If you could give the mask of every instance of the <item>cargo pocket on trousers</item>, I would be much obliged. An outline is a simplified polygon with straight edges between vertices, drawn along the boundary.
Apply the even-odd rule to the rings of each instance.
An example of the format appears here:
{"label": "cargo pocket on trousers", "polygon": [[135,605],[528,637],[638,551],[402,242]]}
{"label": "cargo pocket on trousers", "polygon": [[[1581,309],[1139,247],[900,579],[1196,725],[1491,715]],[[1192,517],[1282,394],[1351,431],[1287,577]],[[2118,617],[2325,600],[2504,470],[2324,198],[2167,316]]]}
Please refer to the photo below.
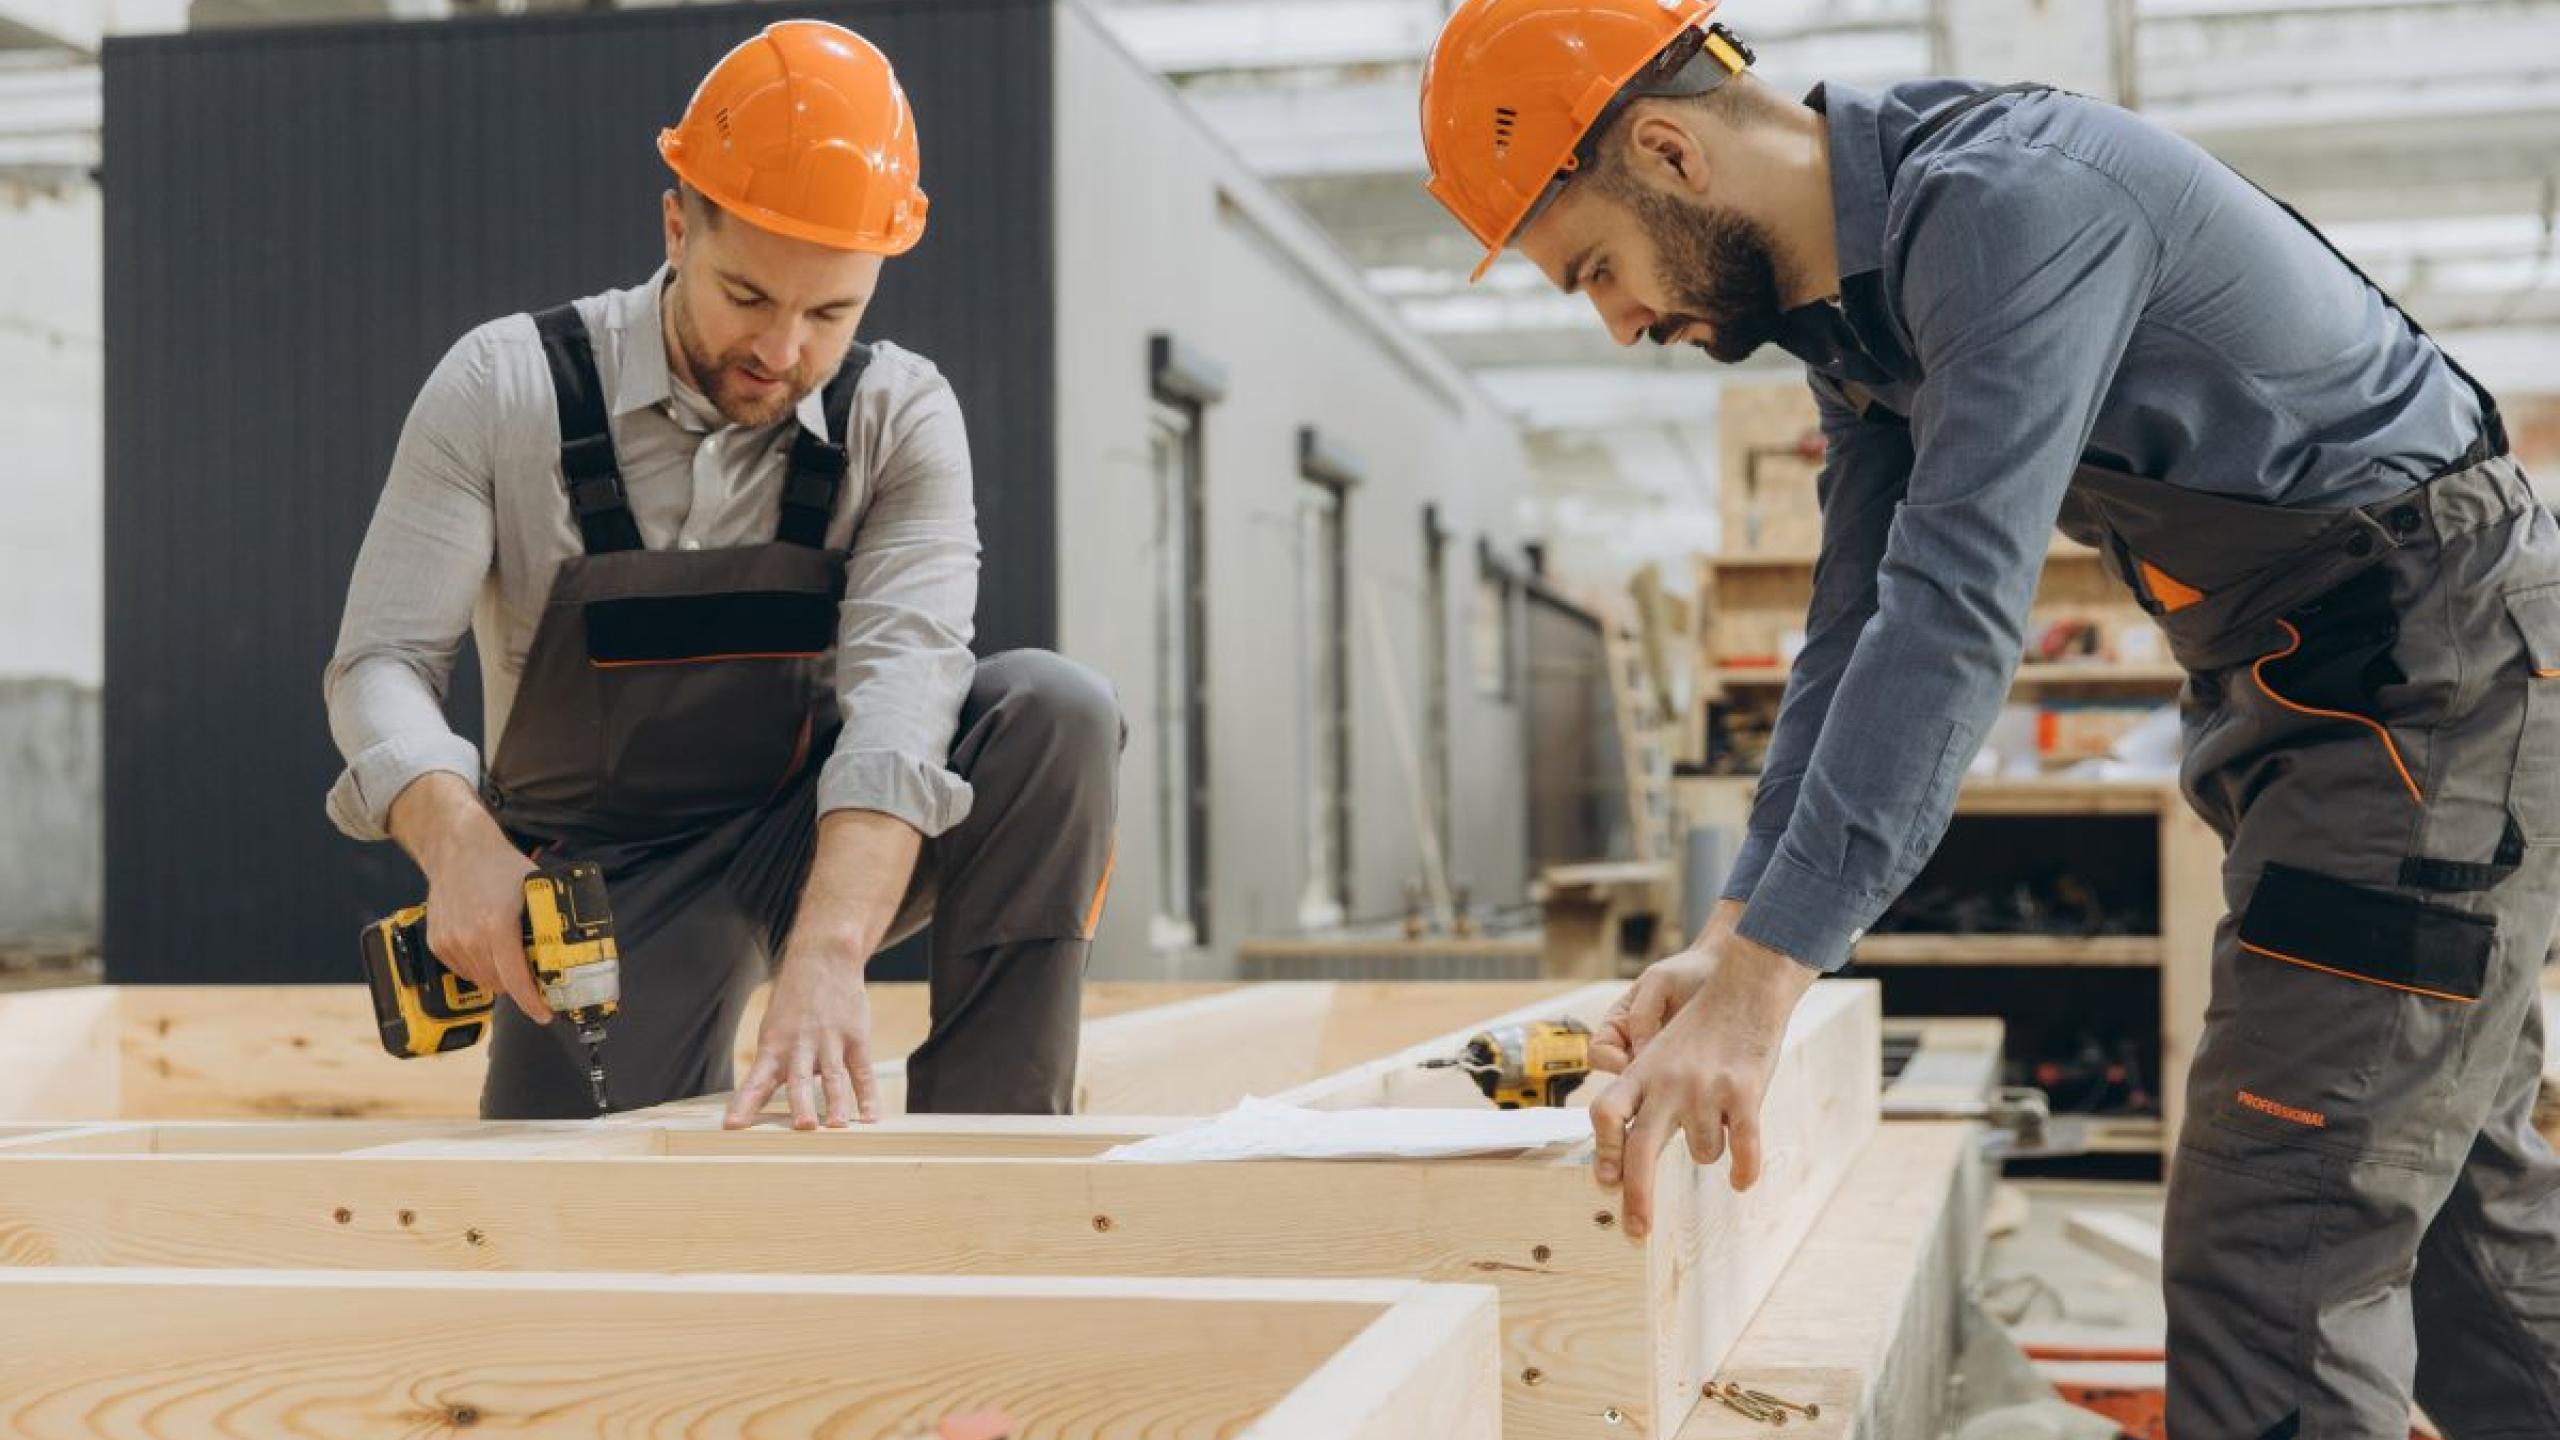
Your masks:
{"label": "cargo pocket on trousers", "polygon": [[2217,1079],[2227,1090],[2213,1097],[2215,1114],[2224,1127],[2283,1143],[2384,1160],[2411,1160],[2424,1153],[2437,1126],[2434,1114],[2456,1074],[2470,1011],[2483,992],[2497,935],[2495,919],[2278,864],[2267,865],[2237,926],[2234,965],[2243,1047]]}
{"label": "cargo pocket on trousers", "polygon": [[2522,637],[2525,659],[2523,716],[2510,786],[2510,811],[2529,844],[2560,844],[2560,583],[2508,593],[2504,601]]}

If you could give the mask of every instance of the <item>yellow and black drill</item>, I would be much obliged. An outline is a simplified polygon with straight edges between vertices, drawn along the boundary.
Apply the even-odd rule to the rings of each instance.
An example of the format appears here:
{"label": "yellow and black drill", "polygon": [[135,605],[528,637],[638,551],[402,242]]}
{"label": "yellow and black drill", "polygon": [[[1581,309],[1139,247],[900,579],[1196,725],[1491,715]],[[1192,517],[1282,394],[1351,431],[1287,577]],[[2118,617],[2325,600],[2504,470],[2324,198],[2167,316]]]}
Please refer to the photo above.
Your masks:
{"label": "yellow and black drill", "polygon": [[[619,1000],[618,952],[602,870],[589,862],[573,862],[530,872],[524,878],[523,948],[544,1003],[571,1024],[587,1052],[590,1080],[599,1113],[609,1107],[600,1047]],[[411,906],[366,927],[360,936],[364,966],[383,1045],[394,1057],[413,1058],[465,1049],[477,1043],[486,1032],[497,997],[440,963],[426,945],[425,906]]]}
{"label": "yellow and black drill", "polygon": [[1582,1021],[1567,1018],[1501,1026],[1474,1034],[1457,1054],[1423,1061],[1423,1068],[1465,1068],[1488,1099],[1503,1109],[1560,1106],[1590,1073],[1590,1030]]}

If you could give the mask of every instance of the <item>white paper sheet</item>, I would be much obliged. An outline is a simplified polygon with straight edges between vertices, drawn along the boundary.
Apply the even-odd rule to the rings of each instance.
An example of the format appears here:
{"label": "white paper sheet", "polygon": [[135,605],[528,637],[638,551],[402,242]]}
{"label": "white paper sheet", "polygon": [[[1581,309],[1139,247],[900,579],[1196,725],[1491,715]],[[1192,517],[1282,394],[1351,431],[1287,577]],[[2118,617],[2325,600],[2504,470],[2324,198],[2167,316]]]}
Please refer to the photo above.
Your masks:
{"label": "white paper sheet", "polygon": [[1583,1109],[1500,1110],[1401,1108],[1312,1110],[1248,1096],[1239,1106],[1202,1124],[1111,1149],[1099,1157],[1105,1162],[1156,1163],[1269,1159],[1415,1159],[1503,1153],[1591,1139],[1591,1120]]}

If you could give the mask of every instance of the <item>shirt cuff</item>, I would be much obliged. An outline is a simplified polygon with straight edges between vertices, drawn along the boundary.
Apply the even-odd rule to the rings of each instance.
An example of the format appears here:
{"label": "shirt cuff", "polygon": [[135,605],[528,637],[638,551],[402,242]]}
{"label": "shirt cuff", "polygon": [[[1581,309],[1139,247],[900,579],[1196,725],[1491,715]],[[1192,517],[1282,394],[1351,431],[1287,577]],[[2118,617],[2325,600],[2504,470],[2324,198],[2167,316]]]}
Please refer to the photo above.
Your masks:
{"label": "shirt cuff", "polygon": [[394,801],[412,782],[431,772],[455,773],[476,790],[481,782],[480,753],[472,743],[449,732],[396,736],[380,741],[355,755],[327,793],[326,814],[341,832],[354,839],[367,842],[389,839],[388,816]]}
{"label": "shirt cuff", "polygon": [[1748,902],[1774,856],[1783,830],[1768,831],[1747,831],[1723,883],[1720,898]]}
{"label": "shirt cuff", "polygon": [[1753,892],[1736,932],[1747,940],[1779,952],[1804,965],[1827,974],[1838,971],[1847,961],[1850,949],[1883,907],[1881,901],[1868,891],[1817,874],[1778,855],[1770,863]]}
{"label": "shirt cuff", "polygon": [[890,750],[837,751],[825,764],[818,782],[818,808],[821,814],[847,809],[880,812],[904,821],[929,840],[960,824],[972,810],[974,795],[970,786],[943,766]]}

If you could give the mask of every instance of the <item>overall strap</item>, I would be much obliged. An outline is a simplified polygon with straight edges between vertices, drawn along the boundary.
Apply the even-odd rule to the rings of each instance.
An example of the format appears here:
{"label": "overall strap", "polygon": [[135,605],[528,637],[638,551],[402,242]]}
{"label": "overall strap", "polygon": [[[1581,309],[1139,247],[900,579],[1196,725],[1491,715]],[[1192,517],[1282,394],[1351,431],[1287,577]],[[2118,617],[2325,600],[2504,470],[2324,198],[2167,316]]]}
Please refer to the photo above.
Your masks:
{"label": "overall strap", "polygon": [[572,303],[534,314],[555,394],[564,484],[588,554],[643,549],[619,469],[609,430],[603,390],[585,323]]}
{"label": "overall strap", "polygon": [[781,502],[777,541],[820,549],[850,463],[846,443],[851,399],[871,358],[871,347],[856,342],[821,395],[827,433],[823,438],[799,426],[791,449]]}

